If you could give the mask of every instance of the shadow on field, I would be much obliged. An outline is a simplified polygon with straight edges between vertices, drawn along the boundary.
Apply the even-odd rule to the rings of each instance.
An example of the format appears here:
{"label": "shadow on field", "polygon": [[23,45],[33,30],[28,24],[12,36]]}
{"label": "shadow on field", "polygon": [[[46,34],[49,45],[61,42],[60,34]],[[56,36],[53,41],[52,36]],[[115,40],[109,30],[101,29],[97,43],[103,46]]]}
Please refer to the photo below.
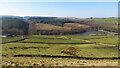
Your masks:
{"label": "shadow on field", "polygon": [[11,43],[16,42],[22,41],[27,39],[29,38],[22,38],[24,39],[14,40],[16,41],[4,42],[0,43],[1,44]]}
{"label": "shadow on field", "polygon": [[102,37],[98,38],[92,38],[82,39],[84,40],[95,39],[107,38],[110,38],[108,37]]}
{"label": "shadow on field", "polygon": [[101,58],[93,57],[84,57],[72,56],[65,56],[53,55],[27,55],[23,54],[25,55],[19,54],[21,55],[15,55],[12,57],[46,57],[50,58],[48,57],[53,58],[69,58],[80,59],[84,59],[93,60],[106,59],[120,59],[120,57],[105,57]]}
{"label": "shadow on field", "polygon": [[33,43],[46,44],[94,44],[92,43],[54,43],[42,42],[17,42],[20,43]]}
{"label": "shadow on field", "polygon": [[12,47],[8,49],[27,49],[32,48],[37,49],[42,48],[46,49],[44,48],[51,48],[49,47]]}

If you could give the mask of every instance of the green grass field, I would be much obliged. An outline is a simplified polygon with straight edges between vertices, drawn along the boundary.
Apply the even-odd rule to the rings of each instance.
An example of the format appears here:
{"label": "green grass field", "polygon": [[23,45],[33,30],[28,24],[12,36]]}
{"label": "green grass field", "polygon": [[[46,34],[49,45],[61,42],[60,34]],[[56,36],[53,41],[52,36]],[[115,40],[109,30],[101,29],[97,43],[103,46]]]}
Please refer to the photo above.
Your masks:
{"label": "green grass field", "polygon": [[[9,43],[2,44],[2,49],[3,55],[2,53],[4,60],[3,58],[3,62],[7,62],[6,60],[12,57],[13,59],[19,58],[17,57],[13,57],[15,55],[51,55],[55,56],[53,55],[64,56],[70,56],[87,57],[101,58],[108,57],[118,57],[118,44],[117,46],[118,40],[118,36],[107,36],[101,35],[97,36],[93,35],[59,35],[54,36],[50,35],[51,36],[47,35],[33,35],[29,36],[25,36],[29,39],[27,39],[20,41]],[[12,38],[4,38],[3,42],[8,42],[16,40],[21,39],[20,37],[14,37]],[[17,62],[17,60],[14,61],[15,60],[10,60],[8,61],[12,61],[18,63],[22,64],[22,60],[18,60],[19,61]],[[35,59],[39,58],[41,57],[32,57],[30,58]],[[80,43],[78,44],[70,44],[72,43]],[[6,66],[8,65],[6,64],[2,63]],[[26,57],[20,57],[23,58],[28,58]],[[40,43],[35,43],[35,42],[39,42]],[[108,44],[106,45],[102,45],[104,44]],[[43,43],[40,42],[45,42]],[[101,42],[102,44],[100,44]],[[58,59],[57,61],[59,61]],[[70,62],[72,62],[71,60]],[[48,43],[50,44],[47,44]],[[60,44],[61,43],[63,44]],[[83,43],[85,44],[82,44]],[[116,60],[115,61],[116,63]],[[24,65],[24,62],[23,63]]]}
{"label": "green grass field", "polygon": [[46,38],[57,39],[66,39],[64,37],[53,35],[31,35],[27,36],[27,38],[34,39],[34,38],[37,39],[42,39]]}
{"label": "green grass field", "polygon": [[118,28],[118,18],[95,18],[89,19],[90,18],[86,19],[74,19],[72,20],[83,21],[88,21],[93,20],[98,24],[102,25],[106,25],[112,27]]}
{"label": "green grass field", "polygon": [[35,42],[42,43],[59,43],[57,44],[61,43],[66,44],[67,43],[71,44],[72,43],[82,43],[80,44],[84,43],[88,43],[87,42],[80,40],[70,40],[72,39],[67,40],[55,39],[27,39],[23,41],[19,41],[22,42],[32,43],[30,42],[37,43]]}
{"label": "green grass field", "polygon": [[104,38],[100,39],[90,39],[89,41],[97,43],[107,44],[110,45],[110,44],[114,45],[118,45],[118,38]]}
{"label": "green grass field", "polygon": [[[117,48],[106,46],[91,44],[84,44],[70,45],[66,45],[62,44],[64,45],[58,44],[41,44],[31,43],[33,44],[29,43],[24,43],[26,44],[20,43],[11,43],[7,44],[4,44],[3,47],[3,55],[10,56],[22,54],[27,55],[25,54],[34,55],[62,55],[66,56],[71,54],[63,53],[61,53],[62,50],[66,50],[71,47],[73,47],[77,49],[78,51],[77,55],[79,56],[86,57],[118,57],[118,53]],[[70,55],[73,56],[75,55]]]}
{"label": "green grass field", "polygon": [[2,43],[4,43],[14,41],[19,40],[24,38],[18,37],[8,37],[6,38],[2,38]]}

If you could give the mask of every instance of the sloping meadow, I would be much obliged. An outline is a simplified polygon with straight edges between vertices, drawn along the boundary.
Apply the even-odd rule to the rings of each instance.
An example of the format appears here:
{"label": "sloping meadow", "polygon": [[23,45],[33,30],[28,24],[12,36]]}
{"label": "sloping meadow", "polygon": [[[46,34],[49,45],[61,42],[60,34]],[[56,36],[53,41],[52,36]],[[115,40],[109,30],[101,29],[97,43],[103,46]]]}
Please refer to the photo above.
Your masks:
{"label": "sloping meadow", "polygon": [[[66,35],[66,36],[64,35],[64,36],[62,35],[62,36],[53,36],[53,35],[49,36],[48,35],[32,35],[32,36],[26,36],[28,38],[21,41],[13,42],[12,43],[6,43],[6,44],[3,44],[3,55],[4,57],[11,57],[15,55],[61,55],[61,56],[80,56],[80,57],[118,57],[118,48],[117,48],[117,45],[114,45],[112,44],[111,45],[108,43],[108,45],[102,45],[102,44],[99,44],[99,42],[104,44],[105,41],[103,40],[104,42],[100,42],[100,41],[102,41],[101,39],[106,39],[106,37],[108,37],[108,39],[111,39],[114,40],[115,42],[117,42],[117,40],[112,39],[113,37],[110,36],[107,36],[104,38],[104,36],[88,36],[87,34],[86,36],[69,35],[69,36]],[[99,40],[100,40],[99,42],[96,43],[93,43],[96,42],[96,40],[92,38],[100,38]],[[86,41],[86,38],[88,38],[89,40]],[[109,42],[109,41],[106,41],[106,42]],[[111,43],[111,40],[110,43]],[[87,36],[88,36],[88,37]],[[84,38],[83,38],[84,37]],[[116,37],[117,38],[117,37]],[[84,39],[85,39],[85,40]],[[92,39],[93,39],[93,40]],[[91,40],[92,40],[92,41]],[[94,41],[95,40],[95,41]],[[107,44],[107,43],[106,44]]]}

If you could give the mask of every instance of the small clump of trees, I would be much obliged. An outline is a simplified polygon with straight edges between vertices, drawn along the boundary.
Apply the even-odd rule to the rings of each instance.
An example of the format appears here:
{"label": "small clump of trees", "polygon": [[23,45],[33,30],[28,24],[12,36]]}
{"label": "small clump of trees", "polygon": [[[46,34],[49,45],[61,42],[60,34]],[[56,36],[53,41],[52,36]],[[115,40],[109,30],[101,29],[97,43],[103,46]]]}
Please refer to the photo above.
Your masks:
{"label": "small clump of trees", "polygon": [[69,55],[78,56],[79,51],[77,51],[79,50],[74,47],[70,47],[66,49],[61,51],[61,53],[63,53]]}

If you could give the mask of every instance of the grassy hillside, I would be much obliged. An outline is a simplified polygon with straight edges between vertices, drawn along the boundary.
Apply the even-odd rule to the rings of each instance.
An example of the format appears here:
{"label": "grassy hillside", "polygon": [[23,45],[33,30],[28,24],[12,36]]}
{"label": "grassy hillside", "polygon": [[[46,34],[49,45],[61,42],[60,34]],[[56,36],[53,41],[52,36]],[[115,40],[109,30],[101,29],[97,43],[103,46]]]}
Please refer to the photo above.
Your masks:
{"label": "grassy hillside", "polygon": [[[118,19],[116,18],[88,18],[84,19],[52,19],[48,20],[46,19],[42,20],[36,19],[38,20],[34,19],[30,20],[32,24],[33,23],[39,23],[40,25],[40,23],[52,25],[55,25],[59,28],[54,27],[55,26],[50,26],[50,28],[48,25],[44,25],[43,24],[43,28],[41,25],[41,30],[42,28],[45,29],[45,27],[44,26],[48,26],[49,27],[46,27],[46,31],[47,30],[51,29],[53,32],[54,31],[56,30],[52,30],[53,29],[60,30],[61,31],[62,30],[66,32],[65,35],[67,33],[68,34],[72,34],[77,33],[81,31],[85,32],[83,31],[86,30],[84,31],[89,30],[102,30],[112,32],[118,32],[118,27],[119,29],[118,24]],[[63,27],[68,27],[63,29],[60,28],[62,26]],[[74,33],[71,32],[72,30],[73,32]],[[57,26],[61,26],[59,27]]]}
{"label": "grassy hillside", "polygon": [[[118,53],[117,46],[119,46],[115,44],[110,41],[105,42],[105,41],[101,39],[103,39],[114,40],[112,41],[117,42],[119,41],[115,40],[119,38],[117,36],[116,39],[114,39],[114,38],[110,36],[106,36],[106,38],[102,36],[91,36],[87,35],[83,37],[84,36],[79,36],[79,37],[75,35],[65,36],[66,35],[62,36],[55,36],[39,35],[32,35],[34,36],[30,36],[26,37],[29,38],[24,40],[18,41],[17,41],[13,43],[12,42],[10,43],[3,44],[3,53],[4,51],[3,55],[6,56],[11,56],[23,54],[24,55],[57,55],[70,56],[74,56],[91,57],[118,57]],[[109,45],[104,45],[104,44],[108,44]],[[98,40],[98,38],[102,38],[100,39]],[[97,40],[99,41],[97,42],[96,40]],[[92,39],[95,38],[96,38],[96,39]],[[80,44],[75,44],[78,43]],[[12,39],[11,41],[13,41]],[[94,43],[95,41],[96,43]],[[86,40],[87,39],[89,40]]]}
{"label": "grassy hillside", "polygon": [[118,32],[118,19],[116,18],[94,18],[78,19],[62,19],[51,17],[53,19],[49,19],[49,17],[44,19],[39,19],[39,17],[37,18],[38,17],[27,19],[29,20],[24,21],[24,19],[18,17],[14,17],[15,16],[11,17],[3,17],[2,20],[2,24],[3,22],[2,26],[3,34],[34,34],[32,35],[38,34],[36,35],[40,34],[51,35],[71,34],[75,34],[83,32],[89,30],[102,30],[112,32]]}
{"label": "grassy hillside", "polygon": [[[65,66],[73,66],[71,65],[78,66],[93,66],[91,65],[98,66],[117,66],[118,60],[119,59],[112,59],[115,57],[119,57],[118,45],[116,44],[117,42],[118,36],[114,36],[96,35],[28,35],[30,36],[26,36],[26,39],[13,42],[12,41],[20,39],[22,38],[18,37],[14,37],[10,39],[11,38],[3,38],[4,43],[5,42],[10,42],[8,43],[2,44],[2,53],[3,61],[2,65],[5,66],[60,66],[58,65]],[[72,58],[68,58],[71,57],[88,57],[91,59],[77,58],[78,59]],[[104,58],[102,59],[92,59],[94,58]],[[57,56],[58,57],[53,57],[53,56]],[[51,61],[53,62],[48,62]],[[105,41],[106,40],[108,41]],[[47,57],[48,56],[50,57]],[[67,56],[69,57],[66,57]],[[65,57],[67,58],[64,58]],[[107,58],[109,59],[106,59]]]}
{"label": "grassy hillside", "polygon": [[65,22],[64,27],[68,27],[72,29],[73,31],[73,29],[76,30],[80,31],[81,30],[90,30],[91,28],[91,26],[81,24],[75,23],[66,23]]}
{"label": "grassy hillside", "polygon": [[[76,23],[65,23],[65,25],[63,27],[59,26],[57,26],[49,24],[35,23],[34,24],[33,28],[34,26],[34,30],[31,29],[30,31],[36,31],[36,34],[42,34],[51,35],[49,34],[54,35],[67,34],[71,34],[80,33],[85,31],[89,29],[90,27],[90,26],[78,24]],[[71,26],[68,26],[69,25]]]}
{"label": "grassy hillside", "polygon": [[66,27],[62,27],[53,25],[47,24],[36,24],[36,29],[41,30],[61,30],[62,32],[62,30],[66,31],[70,31],[70,28]]}
{"label": "grassy hillside", "polygon": [[11,38],[13,37],[9,37],[7,38],[2,38],[2,43],[6,43],[19,40],[24,38],[19,37],[15,37]]}
{"label": "grassy hillside", "polygon": [[49,24],[59,26],[63,26],[64,23],[73,23],[75,22],[70,19],[29,19],[28,21],[32,23],[38,23]]}
{"label": "grassy hillside", "polygon": [[99,30],[103,30],[113,32],[118,32],[118,27],[119,29],[118,24],[118,18],[90,18],[92,19],[88,18],[89,19],[72,19],[78,23],[83,24],[89,25],[93,27],[95,28],[93,29]]}
{"label": "grassy hillside", "polygon": [[88,21],[89,24],[91,22],[92,24],[92,22],[97,24],[109,26],[114,27],[118,27],[118,18],[91,18],[93,19],[88,18],[86,19],[73,19],[78,21],[82,22],[81,23],[85,21]]}

